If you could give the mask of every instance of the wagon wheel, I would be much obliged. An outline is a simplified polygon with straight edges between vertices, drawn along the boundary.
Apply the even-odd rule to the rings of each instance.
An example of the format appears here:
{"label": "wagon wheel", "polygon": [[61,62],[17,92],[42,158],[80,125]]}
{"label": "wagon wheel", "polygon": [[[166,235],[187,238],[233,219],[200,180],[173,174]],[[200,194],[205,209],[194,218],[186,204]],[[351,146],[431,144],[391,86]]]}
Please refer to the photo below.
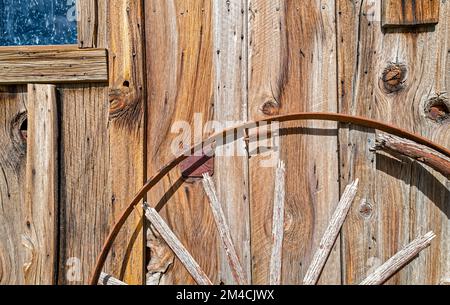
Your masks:
{"label": "wagon wheel", "polygon": [[[349,123],[378,130],[411,141],[416,144],[407,144],[416,149],[419,156],[414,155],[411,149],[406,149],[406,155],[416,158],[439,170],[448,177],[450,172],[450,162],[446,158],[450,158],[450,150],[425,138],[394,126],[367,118],[333,113],[296,113],[287,115],[277,116],[254,122],[250,122],[222,131],[195,145],[182,154],[172,160],[144,185],[116,223],[108,237],[98,257],[97,262],[90,281],[91,285],[96,285],[100,282],[112,285],[123,285],[124,283],[102,272],[103,267],[109,252],[114,241],[125,222],[135,208],[152,188],[157,184],[174,168],[191,155],[216,142],[231,132],[253,128],[263,122],[267,123],[312,120],[333,121],[343,123]],[[348,212],[357,192],[358,179],[347,187],[316,252],[304,280],[304,284],[313,285],[317,283]],[[235,281],[239,284],[248,284],[242,267],[239,261],[223,211],[217,197],[214,185],[209,175],[205,173],[203,183],[205,191],[208,196],[213,214],[227,257]],[[185,267],[197,283],[201,285],[211,285],[211,281],[164,221],[156,210],[145,204],[145,215]],[[280,161],[277,167],[275,193],[273,231],[274,241],[272,251],[270,271],[270,284],[280,284],[281,256],[281,248],[283,236],[284,194],[284,164]],[[414,258],[419,252],[428,247],[436,235],[432,231],[419,237],[396,254],[361,283],[375,285],[382,284]],[[395,150],[395,145],[391,145],[388,149]],[[386,143],[381,143],[378,148],[386,146]]]}

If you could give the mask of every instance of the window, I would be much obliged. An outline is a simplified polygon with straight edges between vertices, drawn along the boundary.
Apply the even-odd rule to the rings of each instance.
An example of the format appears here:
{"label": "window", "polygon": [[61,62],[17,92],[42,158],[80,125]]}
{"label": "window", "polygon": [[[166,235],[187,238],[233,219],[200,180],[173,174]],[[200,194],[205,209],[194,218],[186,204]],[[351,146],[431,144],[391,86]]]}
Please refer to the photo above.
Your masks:
{"label": "window", "polygon": [[0,46],[40,45],[50,45],[73,44],[77,44],[77,27],[75,15],[76,8],[75,0],[0,0]]}

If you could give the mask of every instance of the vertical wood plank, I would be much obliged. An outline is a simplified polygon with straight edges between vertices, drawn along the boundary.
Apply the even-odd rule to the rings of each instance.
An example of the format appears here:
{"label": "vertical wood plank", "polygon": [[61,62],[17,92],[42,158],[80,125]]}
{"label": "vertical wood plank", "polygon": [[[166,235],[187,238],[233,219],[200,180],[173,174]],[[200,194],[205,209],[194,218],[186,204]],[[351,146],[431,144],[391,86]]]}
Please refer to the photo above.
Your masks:
{"label": "vertical wood plank", "polygon": [[[343,230],[343,259],[344,283],[350,284],[359,282],[416,236],[431,230],[438,232],[436,240],[426,252],[391,279],[388,284],[438,284],[444,275],[445,263],[448,259],[449,227],[448,207],[449,197],[448,184],[443,177],[432,170],[408,159],[373,153],[369,150],[374,144],[376,133],[372,130],[345,125],[340,131],[341,186],[356,178],[360,178],[360,190]],[[445,146],[450,145],[448,123],[429,120],[426,114],[426,105],[438,97],[440,92],[447,91],[446,84],[449,41],[449,3],[442,3],[440,22],[433,31],[403,33],[399,32],[382,34],[380,21],[367,20],[368,12],[380,8],[381,3],[377,1],[361,2],[339,0],[338,5],[339,89],[339,102],[340,112],[363,116],[394,124],[427,137]]]}
{"label": "vertical wood plank", "polygon": [[[143,17],[143,1],[137,0],[118,0],[110,3],[109,18],[109,27],[110,77],[110,142],[112,186],[114,206],[114,214],[115,220],[143,185],[145,176],[144,161],[145,91],[145,78],[144,73],[145,65]],[[120,274],[120,279],[129,284],[141,284],[145,282],[143,273],[144,267],[143,213],[135,213],[119,238],[113,250],[121,262],[113,274]]]}
{"label": "vertical wood plank", "polygon": [[[156,172],[173,157],[171,146],[178,135],[171,133],[172,125],[177,122],[185,122],[193,128],[195,114],[200,114],[199,119],[203,123],[213,119],[213,57],[212,8],[211,1],[185,0],[152,0],[146,2],[145,8],[146,50],[148,97],[147,141],[148,145],[147,161],[148,175],[152,176]],[[148,196],[149,204],[157,210],[214,284],[218,282],[218,246],[216,229],[212,215],[208,205],[208,200],[202,189],[201,178],[197,181],[184,182],[179,169],[171,172]],[[150,256],[148,268],[148,278],[152,284],[195,284],[192,278],[164,243],[160,243],[160,238],[150,227],[147,234]],[[196,132],[204,133],[201,129]]]}
{"label": "vertical wood plank", "polygon": [[[143,185],[143,137],[144,107],[142,98],[144,94],[141,19],[141,1],[113,1],[99,0],[97,4],[98,12],[98,31],[97,35],[98,47],[109,49],[110,79],[110,88],[99,84],[75,85],[64,85],[61,90],[61,160],[61,212],[60,273],[59,284],[74,284],[87,283],[96,258],[112,224],[135,193]],[[141,284],[143,280],[143,249],[142,216],[131,217],[115,243],[104,271],[129,284]]]}
{"label": "vertical wood plank", "polygon": [[[214,119],[222,124],[224,129],[235,122],[244,121],[248,119],[247,99],[248,39],[247,27],[248,5],[248,0],[233,0],[229,1],[213,0],[214,60]],[[219,201],[222,205],[229,225],[238,256],[247,278],[247,282],[251,281],[250,221],[248,170],[248,160],[243,139],[225,145],[222,151],[232,153],[230,156],[217,156],[215,164],[215,184],[217,189]],[[233,282],[233,277],[227,263],[226,255],[220,247],[220,281],[228,284]]]}
{"label": "vertical wood plank", "polygon": [[[97,256],[114,220],[113,215],[115,204],[112,188],[110,124],[109,119],[109,91],[108,86],[101,84],[67,84],[60,87],[58,91],[60,102],[60,176],[60,248],[58,284],[87,284]],[[98,9],[97,48],[108,48],[108,29],[109,0],[97,0]],[[107,262],[105,271],[119,278],[121,264],[111,259]]]}
{"label": "vertical wood plank", "polygon": [[76,0],[77,10],[77,26],[78,44],[79,48],[95,48],[97,45],[98,16],[98,0]]}
{"label": "vertical wood plank", "polygon": [[382,23],[384,27],[400,26],[431,25],[439,23],[440,0],[382,0]]}
{"label": "vertical wood plank", "polygon": [[[336,62],[335,7],[334,2],[312,1],[279,1],[256,0],[251,2],[250,13],[250,34],[249,103],[250,119],[252,120],[275,114],[282,114],[301,111],[336,111]],[[313,254],[339,200],[337,156],[336,123],[313,122],[301,123],[295,122],[283,125],[280,153],[282,158],[286,163],[286,216],[285,237],[283,249],[282,283],[297,284],[301,283]],[[257,284],[268,283],[271,240],[271,224],[273,205],[273,190],[275,168],[264,168],[260,166],[260,160],[268,157],[261,157],[250,158],[250,187],[252,230],[253,282]],[[333,251],[324,272],[322,283],[340,283],[339,243]]]}
{"label": "vertical wood plank", "polygon": [[24,231],[22,235],[22,243],[25,248],[24,275],[26,285],[49,285],[55,283],[56,275],[58,227],[57,223],[58,215],[58,164],[57,157],[58,131],[56,90],[54,85],[28,85],[28,116],[27,149],[26,182],[25,180],[26,195],[24,208],[25,216]]}
{"label": "vertical wood plank", "polygon": [[25,284],[23,264],[24,260],[23,254],[25,249],[22,243],[21,235],[23,231],[23,227],[26,226],[24,215],[25,192],[23,186],[25,180],[26,164],[26,140],[21,136],[20,127],[22,123],[26,118],[26,88],[21,86],[17,87],[0,87],[0,205],[0,284],[4,285]]}

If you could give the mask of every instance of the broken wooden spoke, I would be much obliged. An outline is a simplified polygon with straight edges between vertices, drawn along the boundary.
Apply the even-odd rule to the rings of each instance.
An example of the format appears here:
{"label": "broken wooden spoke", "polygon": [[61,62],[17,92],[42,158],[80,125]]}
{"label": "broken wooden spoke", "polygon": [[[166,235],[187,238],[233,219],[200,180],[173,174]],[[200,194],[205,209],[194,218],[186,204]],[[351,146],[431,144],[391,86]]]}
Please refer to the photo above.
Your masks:
{"label": "broken wooden spoke", "polygon": [[304,279],[304,285],[316,285],[320,277],[341,229],[344,223],[352,203],[356,196],[358,188],[359,179],[347,186],[328,227],[313,258],[312,262],[308,270]]}
{"label": "broken wooden spoke", "polygon": [[272,229],[272,239],[273,243],[270,264],[270,268],[269,279],[270,285],[281,285],[282,254],[282,250],[284,235],[284,225],[285,203],[285,165],[283,161],[279,161],[276,173],[275,181],[274,202]]}
{"label": "broken wooden spoke", "polygon": [[208,277],[195,260],[186,249],[180,241],[162,218],[155,209],[146,204],[144,205],[145,213],[146,217],[161,236],[167,244],[185,267],[190,274],[199,285],[212,285],[212,283]]}
{"label": "broken wooden spoke", "polygon": [[382,285],[412,260],[423,250],[430,246],[431,242],[436,236],[434,232],[430,232],[425,235],[420,237],[419,237],[412,242],[392,257],[385,263],[376,270],[372,275],[368,276],[365,280],[360,283],[360,285]]}
{"label": "broken wooden spoke", "polygon": [[98,283],[99,285],[110,286],[129,285],[115,278],[110,275],[105,273],[101,273],[100,278]]}
{"label": "broken wooden spoke", "polygon": [[225,215],[221,205],[218,199],[216,190],[213,182],[209,174],[204,174],[203,177],[204,177],[203,182],[204,189],[208,197],[215,221],[227,258],[234,279],[238,285],[243,285],[248,284],[244,271],[237,255],[235,247],[233,243],[230,229],[227,223]]}
{"label": "broken wooden spoke", "polygon": [[384,151],[388,153],[396,153],[413,159],[431,167],[445,176],[445,177],[450,178],[450,159],[441,154],[436,151],[424,146],[411,141],[394,136],[385,134],[381,134],[377,136],[376,144],[372,150],[377,151]]}

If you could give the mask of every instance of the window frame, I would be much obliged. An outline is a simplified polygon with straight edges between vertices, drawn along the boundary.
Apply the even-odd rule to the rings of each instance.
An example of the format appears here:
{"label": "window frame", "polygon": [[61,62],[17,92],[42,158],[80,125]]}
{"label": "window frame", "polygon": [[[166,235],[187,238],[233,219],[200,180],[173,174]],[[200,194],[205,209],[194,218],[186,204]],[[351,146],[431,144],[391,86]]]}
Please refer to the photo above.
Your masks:
{"label": "window frame", "polygon": [[19,46],[0,46],[0,85],[20,84],[29,83],[61,83],[108,82],[108,57],[107,50],[96,47],[101,44],[98,40],[98,34],[103,24],[99,22],[101,13],[99,9],[98,0],[76,0],[77,18],[77,36],[78,44],[66,45]]}

